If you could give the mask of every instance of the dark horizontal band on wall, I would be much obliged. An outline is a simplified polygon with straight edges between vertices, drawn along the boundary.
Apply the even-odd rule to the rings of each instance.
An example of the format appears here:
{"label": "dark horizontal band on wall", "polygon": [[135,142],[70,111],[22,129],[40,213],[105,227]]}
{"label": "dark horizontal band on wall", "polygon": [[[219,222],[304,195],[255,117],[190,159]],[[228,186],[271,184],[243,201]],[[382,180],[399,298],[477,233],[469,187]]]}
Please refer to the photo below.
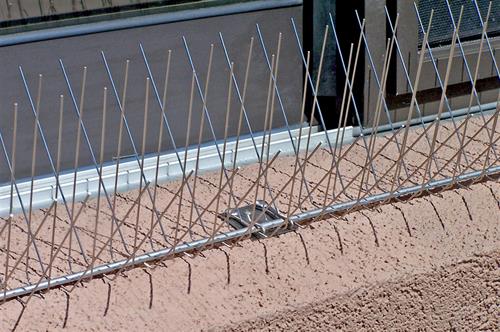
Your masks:
{"label": "dark horizontal band on wall", "polygon": [[23,32],[0,36],[0,47],[40,41],[61,38],[70,37],[95,33],[134,28],[183,21],[235,14],[294,6],[302,5],[303,0],[261,0],[204,8],[194,9],[140,16],[105,21],[58,27],[26,32]]}
{"label": "dark horizontal band on wall", "polygon": [[[441,100],[440,99],[442,94],[442,89],[439,87],[436,88],[426,89],[417,92],[416,98],[419,103],[427,103]],[[461,83],[452,84],[447,87],[447,92],[446,94],[448,98],[457,97],[470,94],[472,90],[472,84],[469,82],[463,82]],[[386,101],[389,109],[396,109],[410,106],[412,95],[411,93],[408,93],[395,96],[387,96]],[[475,88],[478,93],[481,92],[500,88],[500,79],[496,76],[477,80]]]}

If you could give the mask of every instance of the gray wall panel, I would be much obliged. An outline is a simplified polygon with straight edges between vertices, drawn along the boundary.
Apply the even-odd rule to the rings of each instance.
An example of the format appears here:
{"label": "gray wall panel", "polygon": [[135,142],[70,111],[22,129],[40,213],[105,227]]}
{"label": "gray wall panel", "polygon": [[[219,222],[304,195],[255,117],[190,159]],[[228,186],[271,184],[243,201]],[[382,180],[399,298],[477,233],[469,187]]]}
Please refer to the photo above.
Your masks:
{"label": "gray wall panel", "polygon": [[[102,90],[104,86],[109,86],[108,121],[105,155],[108,162],[115,154],[118,134],[119,112],[99,53],[102,49],[108,58],[118,89],[121,94],[125,60],[130,58],[131,66],[126,111],[137,148],[140,149],[143,118],[146,69],[140,56],[139,42],[143,42],[158,88],[162,90],[168,48],[173,50],[171,77],[167,105],[167,112],[177,147],[183,147],[185,143],[191,72],[181,40],[183,34],[187,38],[202,86],[205,80],[210,43],[215,45],[212,77],[208,95],[208,107],[218,140],[222,138],[227,95],[228,71],[218,37],[219,30],[223,33],[230,55],[235,63],[235,73],[239,84],[243,84],[244,69],[251,35],[256,38],[246,107],[253,131],[262,131],[266,101],[268,71],[255,29],[255,23],[260,23],[269,53],[275,53],[278,36],[278,32],[283,32],[283,39],[278,82],[290,124],[295,124],[299,119],[302,78],[301,62],[289,18],[294,17],[301,27],[302,11],[301,7],[286,8],[131,29],[5,47],[0,49],[0,128],[10,149],[12,130],[12,103],[19,102],[20,116],[18,145],[17,178],[26,177],[30,175],[33,125],[33,116],[19,75],[18,66],[22,66],[27,76],[32,95],[36,96],[37,76],[40,72],[44,77],[40,119],[52,155],[55,159],[57,135],[58,101],[60,93],[65,95],[65,118],[63,152],[63,169],[70,169],[73,164],[77,125],[75,113],[58,62],[58,57],[64,61],[77,99],[79,100],[83,65],[89,68],[84,110],[84,119],[95,154],[98,155],[101,120]],[[155,152],[160,122],[160,110],[151,93],[147,152]],[[190,143],[196,143],[202,106],[199,94],[195,92],[192,130],[190,134]],[[48,159],[40,143],[37,158],[37,175],[48,174],[50,170]],[[239,105],[237,98],[233,96],[229,132],[231,136],[236,134]],[[82,141],[80,165],[91,165],[89,148]],[[10,177],[3,157],[0,162],[0,182],[5,182]],[[278,107],[275,112],[274,127],[284,126],[284,119]],[[130,140],[124,138],[124,154],[132,154]],[[173,147],[165,131],[164,149],[169,150]],[[213,139],[206,126],[203,141],[208,142]],[[244,131],[248,134],[248,128],[244,125]]]}

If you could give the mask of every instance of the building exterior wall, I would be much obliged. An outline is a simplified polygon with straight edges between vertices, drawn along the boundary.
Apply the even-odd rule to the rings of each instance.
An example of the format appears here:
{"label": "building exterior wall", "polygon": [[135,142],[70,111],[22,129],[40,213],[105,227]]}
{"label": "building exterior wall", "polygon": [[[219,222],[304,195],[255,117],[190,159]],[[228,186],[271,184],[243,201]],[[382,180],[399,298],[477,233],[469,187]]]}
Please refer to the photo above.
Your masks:
{"label": "building exterior wall", "polygon": [[[137,149],[140,150],[144,110],[145,80],[148,74],[140,53],[139,43],[143,43],[160,95],[163,90],[168,49],[172,50],[171,74],[166,109],[176,147],[181,148],[186,144],[186,129],[192,73],[181,38],[186,37],[202,88],[205,82],[210,44],[214,43],[214,60],[207,104],[217,139],[223,139],[229,72],[218,33],[222,32],[231,59],[235,64],[236,79],[242,88],[250,38],[255,37],[247,97],[246,109],[253,132],[262,131],[265,108],[269,72],[254,24],[259,23],[269,56],[277,52],[278,33],[282,31],[283,37],[278,82],[289,125],[296,124],[300,117],[300,101],[302,85],[302,64],[290,21],[291,16],[295,19],[301,31],[302,6],[284,8],[129,29],[8,46],[0,48],[2,63],[0,67],[0,128],[10,151],[13,119],[13,102],[19,102],[19,132],[17,146],[17,179],[30,176],[34,119],[21,79],[18,66],[23,67],[33,99],[36,97],[38,74],[44,75],[40,112],[40,119],[51,155],[55,163],[59,96],[65,95],[62,169],[72,169],[75,154],[77,119],[58,60],[63,60],[78,103],[80,95],[83,65],[88,68],[84,107],[84,121],[94,154],[98,155],[101,128],[103,87],[108,86],[108,124],[105,147],[105,159],[110,162],[116,153],[120,113],[100,53],[105,52],[120,97],[123,85],[125,61],[130,59],[130,70],[126,109],[126,114]],[[151,88],[146,152],[151,153],[156,151],[160,121],[160,109]],[[195,89],[192,126],[189,135],[189,144],[197,143],[202,105],[200,96]],[[36,175],[52,173],[49,160],[39,139]],[[236,135],[240,105],[233,86],[233,93],[229,135]],[[82,139],[80,165],[92,165],[90,150]],[[284,127],[285,121],[278,104],[276,106],[273,127]],[[3,158],[1,158],[0,182],[8,181],[10,175]],[[122,155],[131,155],[133,151],[130,141],[124,133]],[[174,145],[165,130],[163,144],[163,150],[172,150]],[[205,124],[203,142],[214,141],[209,128]],[[248,126],[243,125],[243,134],[249,134]]]}

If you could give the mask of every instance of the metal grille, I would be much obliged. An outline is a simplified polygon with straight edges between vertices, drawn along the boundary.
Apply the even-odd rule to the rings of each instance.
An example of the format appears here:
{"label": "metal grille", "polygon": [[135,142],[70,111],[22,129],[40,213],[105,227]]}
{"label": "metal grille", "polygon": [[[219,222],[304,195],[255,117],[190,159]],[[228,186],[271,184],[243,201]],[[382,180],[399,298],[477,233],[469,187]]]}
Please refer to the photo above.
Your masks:
{"label": "metal grille", "polygon": [[[462,4],[464,6],[462,19],[460,29],[460,35],[462,40],[471,40],[480,38],[482,27],[478,14],[479,11],[484,20],[488,10],[490,0],[479,0],[475,1],[467,0],[456,0],[452,1],[440,0],[420,0],[418,3],[418,11],[425,27],[427,27],[429,22],[431,10],[434,9],[434,14],[431,32],[429,38],[429,43],[433,46],[447,45],[451,43],[454,27],[452,19],[457,23]],[[490,37],[500,34],[500,1],[492,1],[490,18],[488,25],[488,33]],[[421,46],[423,39],[423,33],[420,29],[419,34],[419,43]]]}

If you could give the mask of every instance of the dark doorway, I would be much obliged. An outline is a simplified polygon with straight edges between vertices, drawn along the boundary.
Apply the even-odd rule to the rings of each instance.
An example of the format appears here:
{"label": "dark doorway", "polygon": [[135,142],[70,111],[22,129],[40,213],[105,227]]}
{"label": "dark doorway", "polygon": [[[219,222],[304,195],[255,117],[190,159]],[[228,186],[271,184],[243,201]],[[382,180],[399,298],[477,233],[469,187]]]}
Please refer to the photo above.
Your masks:
{"label": "dark doorway", "polygon": [[[325,26],[329,24],[329,32],[318,94],[318,101],[325,129],[332,129],[338,127],[342,98],[345,82],[345,74],[340,55],[331,27],[329,14],[331,13],[335,25],[341,52],[346,66],[351,42],[357,45],[359,34],[358,21],[356,15],[357,10],[359,17],[364,18],[364,0],[339,1],[335,0],[313,0],[304,2],[304,10],[303,43],[305,51],[311,50],[311,71],[313,79],[316,80],[318,73],[319,62],[323,41]],[[360,52],[353,91],[355,101],[355,106],[351,103],[347,125],[359,125],[355,110],[356,105],[359,115],[359,119],[363,122],[364,60],[364,48]],[[308,88],[306,114],[309,121],[314,100],[310,85]],[[315,119],[321,125],[320,111],[316,108]]]}

